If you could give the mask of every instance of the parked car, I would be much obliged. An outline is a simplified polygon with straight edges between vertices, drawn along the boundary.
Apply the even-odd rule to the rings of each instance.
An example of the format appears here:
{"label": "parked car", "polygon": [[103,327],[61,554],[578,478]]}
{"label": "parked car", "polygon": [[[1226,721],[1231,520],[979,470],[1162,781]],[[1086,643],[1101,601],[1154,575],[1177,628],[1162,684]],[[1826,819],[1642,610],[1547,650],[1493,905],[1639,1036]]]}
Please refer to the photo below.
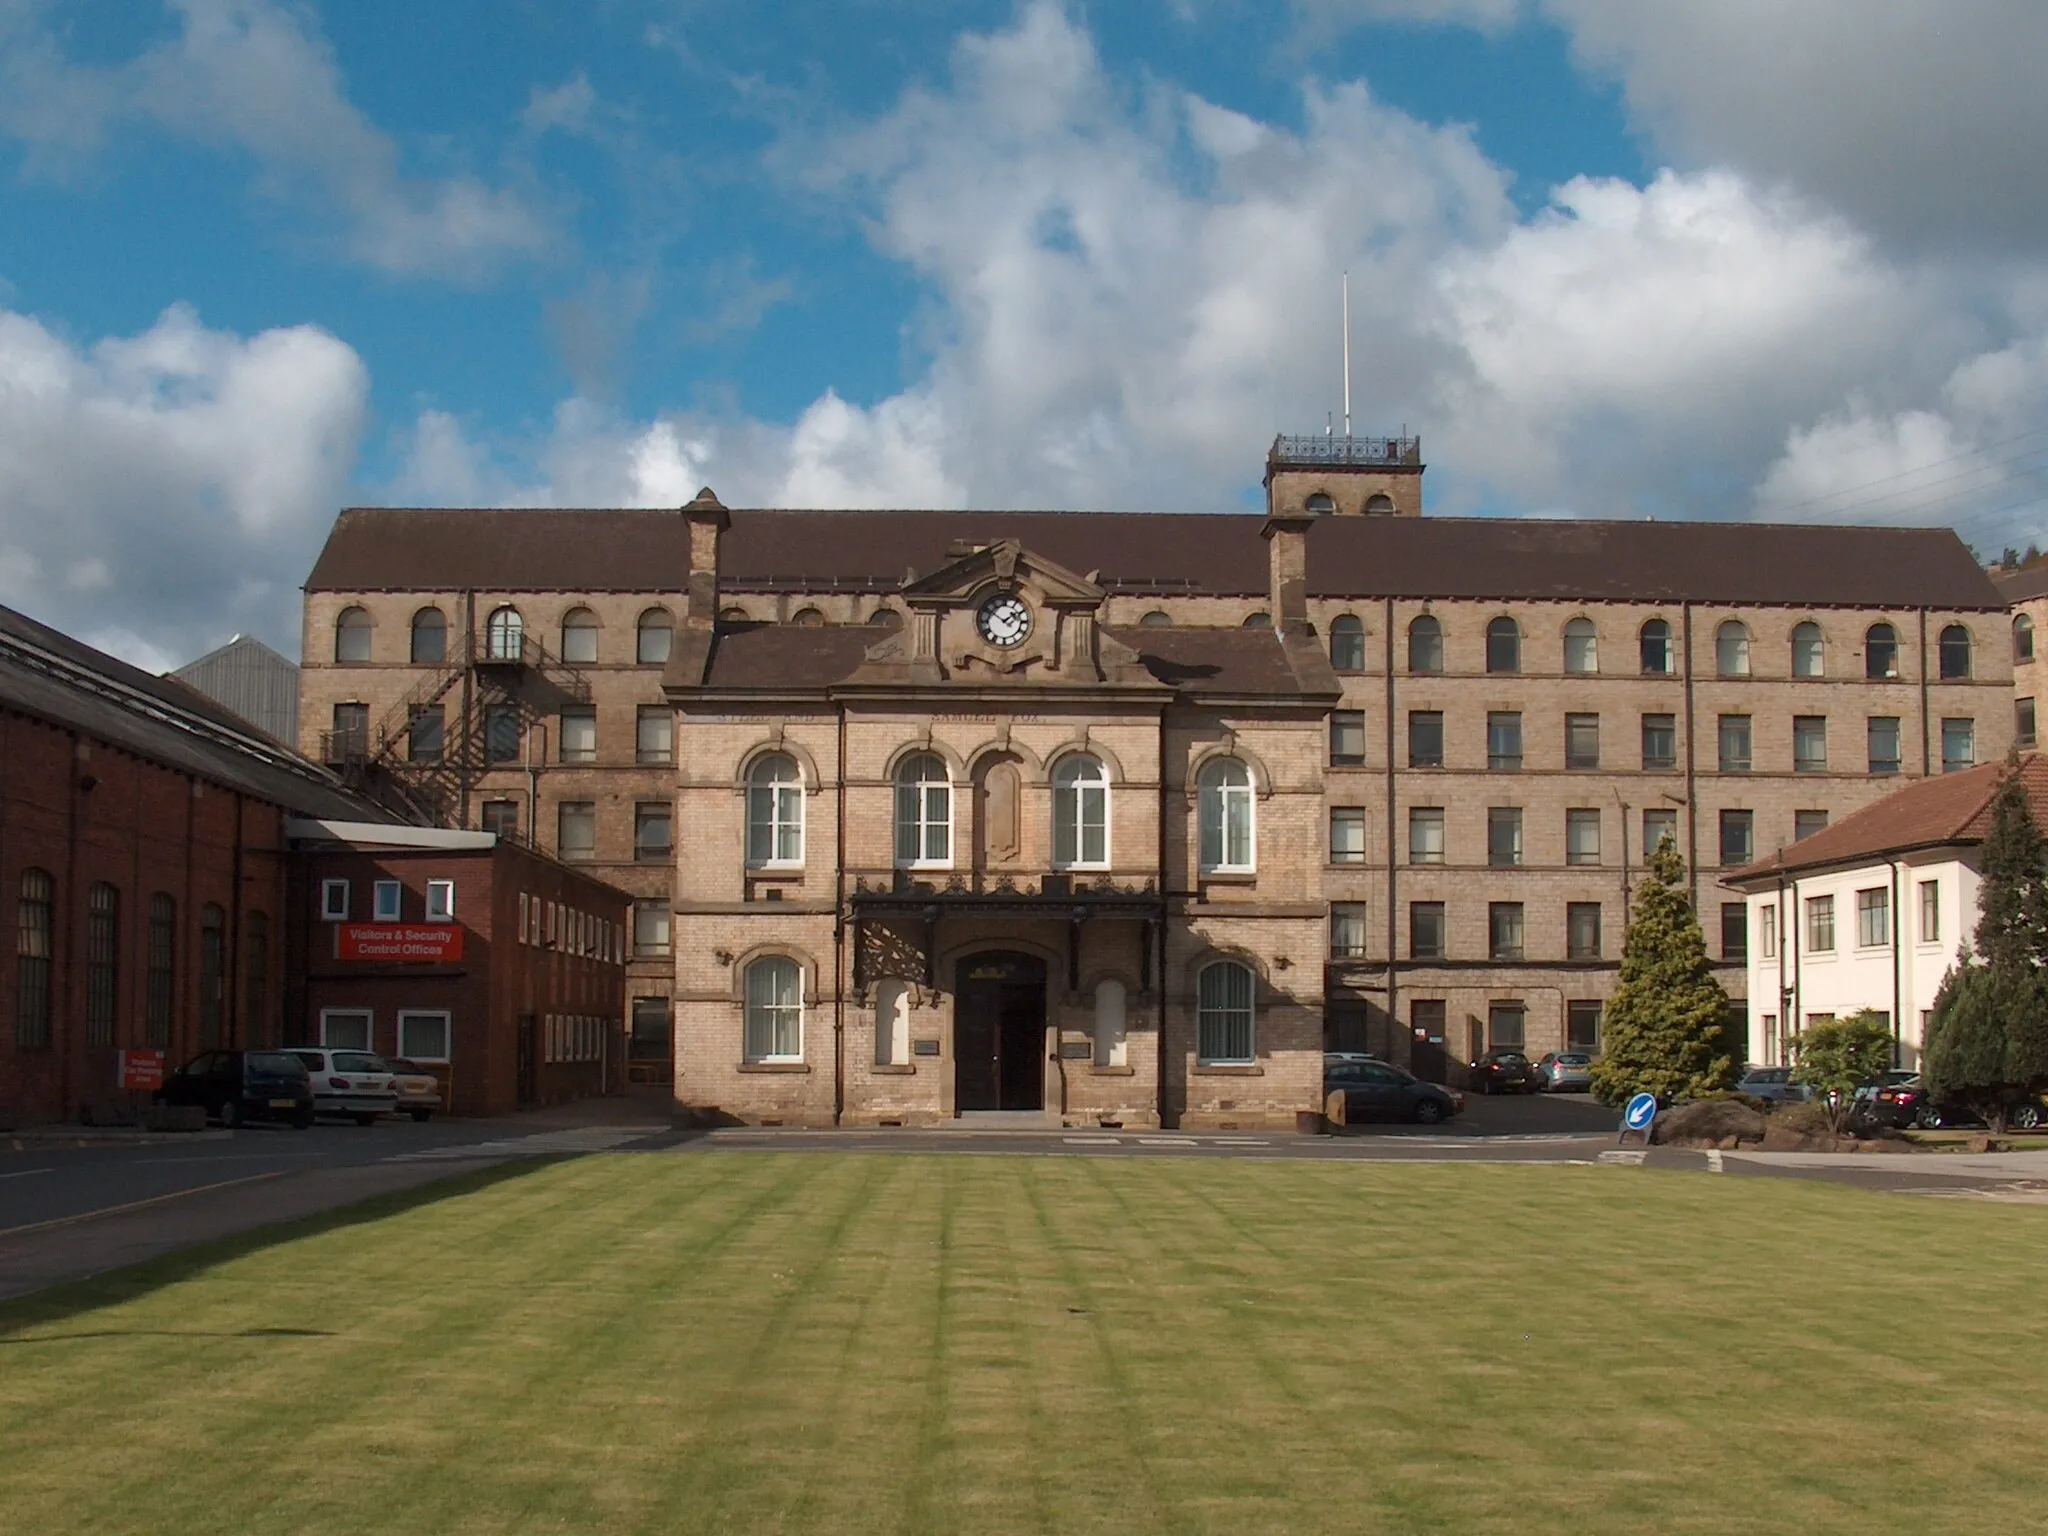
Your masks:
{"label": "parked car", "polygon": [[1533,1093],[1539,1091],[1541,1084],[1535,1068],[1524,1053],[1518,1050],[1499,1048],[1487,1052],[1470,1064],[1471,1086],[1481,1094],[1512,1093]]}
{"label": "parked car", "polygon": [[1326,1093],[1343,1091],[1347,1124],[1371,1120],[1400,1120],[1433,1125],[1462,1111],[1465,1095],[1435,1084],[1426,1083],[1391,1063],[1369,1059],[1326,1061],[1324,1080]]}
{"label": "parked car", "polygon": [[424,1122],[443,1105],[439,1080],[432,1071],[405,1058],[389,1058],[398,1111],[408,1115],[416,1122]]}
{"label": "parked car", "polygon": [[360,1126],[372,1125],[379,1115],[396,1112],[397,1102],[390,1065],[382,1058],[366,1051],[309,1047],[290,1047],[290,1053],[302,1061],[311,1076],[316,1113],[352,1117]]}
{"label": "parked car", "polygon": [[282,1121],[302,1129],[311,1125],[315,1111],[315,1097],[308,1071],[301,1059],[290,1052],[222,1050],[203,1053],[173,1072],[153,1097],[165,1105],[198,1106],[227,1128],[252,1120]]}
{"label": "parked car", "polygon": [[1385,1059],[1374,1053],[1354,1051],[1326,1051],[1324,1053],[1324,1060],[1326,1067],[1331,1064],[1341,1062],[1379,1061]]}
{"label": "parked car", "polygon": [[1536,1064],[1541,1089],[1549,1092],[1589,1090],[1592,1084],[1592,1056],[1585,1052],[1548,1053]]}
{"label": "parked car", "polygon": [[1753,1067],[1746,1071],[1735,1085],[1734,1092],[1756,1098],[1776,1102],[1805,1102],[1811,1099],[1812,1091],[1807,1085],[1792,1081],[1790,1066]]}

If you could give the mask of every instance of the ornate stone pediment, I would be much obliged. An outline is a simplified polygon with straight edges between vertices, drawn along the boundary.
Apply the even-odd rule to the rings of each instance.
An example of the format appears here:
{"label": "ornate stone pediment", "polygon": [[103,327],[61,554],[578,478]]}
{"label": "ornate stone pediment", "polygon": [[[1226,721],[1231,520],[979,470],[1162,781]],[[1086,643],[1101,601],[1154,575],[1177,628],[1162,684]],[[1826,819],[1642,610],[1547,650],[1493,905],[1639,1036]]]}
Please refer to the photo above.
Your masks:
{"label": "ornate stone pediment", "polygon": [[1099,606],[1105,595],[1104,589],[1088,577],[1070,571],[1029,551],[1016,540],[1003,540],[963,553],[936,571],[904,585],[901,596],[914,608],[924,603],[953,605],[971,602],[991,588],[1029,588],[1044,602],[1061,606]]}

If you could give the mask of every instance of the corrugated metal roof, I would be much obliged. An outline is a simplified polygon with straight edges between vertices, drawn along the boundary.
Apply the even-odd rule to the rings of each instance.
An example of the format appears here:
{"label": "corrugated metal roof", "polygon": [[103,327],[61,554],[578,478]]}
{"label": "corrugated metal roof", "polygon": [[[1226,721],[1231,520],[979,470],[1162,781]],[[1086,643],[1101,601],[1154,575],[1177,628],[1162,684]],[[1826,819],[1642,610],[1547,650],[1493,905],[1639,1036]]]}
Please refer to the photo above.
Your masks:
{"label": "corrugated metal roof", "polygon": [[297,741],[299,671],[297,665],[253,636],[240,636],[173,672],[169,675],[213,699],[277,741],[289,745]]}

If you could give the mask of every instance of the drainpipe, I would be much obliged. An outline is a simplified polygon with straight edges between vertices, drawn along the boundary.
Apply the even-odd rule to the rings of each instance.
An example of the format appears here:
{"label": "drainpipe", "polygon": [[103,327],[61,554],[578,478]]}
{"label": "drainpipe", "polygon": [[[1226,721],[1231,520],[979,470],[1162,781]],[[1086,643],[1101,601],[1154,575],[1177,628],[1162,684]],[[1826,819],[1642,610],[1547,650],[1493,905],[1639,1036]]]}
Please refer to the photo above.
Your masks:
{"label": "drainpipe", "polygon": [[1904,913],[1901,902],[1901,868],[1895,858],[1891,863],[1891,944],[1893,953],[1892,1004],[1893,1064],[1895,1068],[1901,1065],[1902,1024],[1903,1018],[1901,1010]]}
{"label": "drainpipe", "polygon": [[845,1095],[844,1068],[846,903],[845,872],[846,844],[846,766],[847,710],[842,699],[838,707],[835,777],[835,872],[834,957],[834,1066],[832,1119],[835,1128],[842,1123]]}
{"label": "drainpipe", "polygon": [[1397,1059],[1413,1067],[1413,1032],[1399,1028],[1397,1000],[1397,949],[1398,863],[1395,820],[1397,812],[1396,775],[1396,681],[1393,663],[1394,629],[1393,598],[1385,597],[1383,622],[1386,722],[1386,788],[1385,792],[1387,873],[1386,884],[1386,1010],[1392,1035],[1402,1043]]}
{"label": "drainpipe", "polygon": [[1802,955],[1799,947],[1803,930],[1801,902],[1798,893],[1799,882],[1795,876],[1790,887],[1790,903],[1792,918],[1790,929],[1792,949],[1793,972],[1781,1032],[1781,1046],[1789,1060],[1792,1054],[1791,1045],[1802,1001],[1801,992]]}
{"label": "drainpipe", "polygon": [[1686,603],[1681,605],[1684,662],[1683,695],[1686,725],[1685,773],[1687,865],[1689,899],[1695,913],[1700,911],[1697,851],[1697,800],[1696,787],[1697,737],[1695,713],[1692,604]]}
{"label": "drainpipe", "polygon": [[1922,742],[1922,777],[1931,775],[1931,721],[1929,717],[1929,697],[1927,631],[1927,609],[1921,608],[1918,612],[1919,711]]}
{"label": "drainpipe", "polygon": [[1169,809],[1167,767],[1168,736],[1166,711],[1163,707],[1159,715],[1157,758],[1158,798],[1158,823],[1155,859],[1158,883],[1160,919],[1157,926],[1155,975],[1157,1023],[1155,1062],[1155,1106],[1160,1129],[1167,1128],[1168,1114],[1167,1045],[1167,932],[1170,909],[1168,845]]}

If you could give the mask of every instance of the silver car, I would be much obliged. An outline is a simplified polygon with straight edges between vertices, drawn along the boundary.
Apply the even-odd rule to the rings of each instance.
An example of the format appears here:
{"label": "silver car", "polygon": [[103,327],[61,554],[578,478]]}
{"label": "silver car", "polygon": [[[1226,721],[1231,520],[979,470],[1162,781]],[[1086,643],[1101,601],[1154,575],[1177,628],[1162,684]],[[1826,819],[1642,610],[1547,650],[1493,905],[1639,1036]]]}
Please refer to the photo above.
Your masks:
{"label": "silver car", "polygon": [[1763,1100],[1782,1102],[1804,1102],[1812,1098],[1812,1091],[1808,1085],[1792,1081],[1790,1066],[1752,1067],[1735,1083],[1734,1092]]}
{"label": "silver car", "polygon": [[1586,1052],[1569,1051],[1546,1054],[1537,1065],[1543,1090],[1549,1092],[1588,1091],[1592,1085],[1592,1055]]}
{"label": "silver car", "polygon": [[390,1065],[380,1056],[358,1050],[291,1046],[288,1051],[305,1063],[313,1084],[316,1114],[348,1116],[362,1126],[372,1125],[379,1116],[395,1112],[398,1101]]}

